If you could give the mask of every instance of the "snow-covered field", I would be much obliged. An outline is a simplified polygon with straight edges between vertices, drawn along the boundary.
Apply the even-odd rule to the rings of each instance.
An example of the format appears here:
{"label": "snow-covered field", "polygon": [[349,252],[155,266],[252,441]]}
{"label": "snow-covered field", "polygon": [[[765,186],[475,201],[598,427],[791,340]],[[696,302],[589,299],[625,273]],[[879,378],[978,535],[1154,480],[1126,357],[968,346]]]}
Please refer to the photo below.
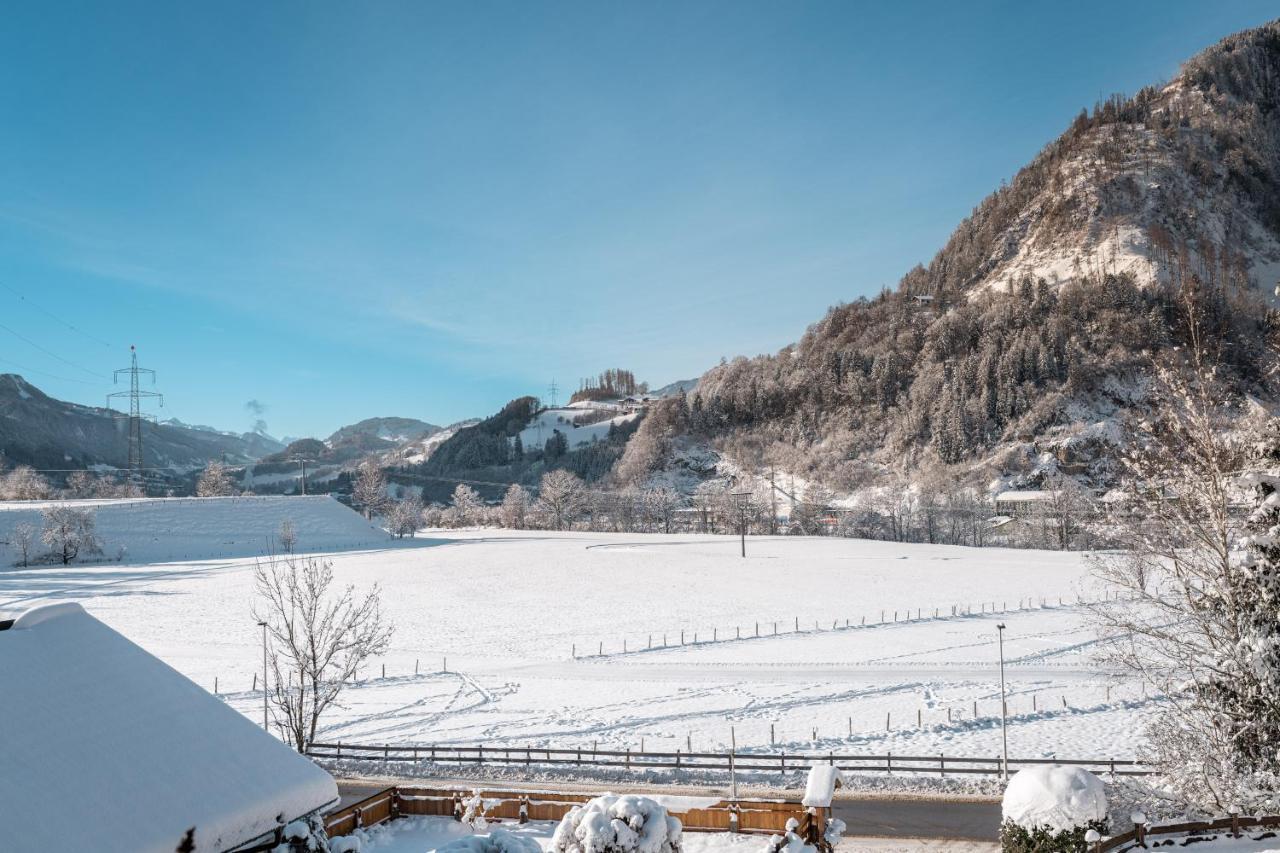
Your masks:
{"label": "snow-covered field", "polygon": [[[1017,757],[1134,758],[1147,701],[1133,685],[1113,679],[1088,658],[1094,641],[1076,597],[1092,597],[1082,554],[902,544],[830,538],[749,538],[743,560],[735,537],[472,530],[433,532],[410,542],[332,554],[337,578],[362,589],[379,582],[385,609],[397,628],[389,654],[365,671],[324,725],[323,739],[351,742],[624,747],[658,750],[727,748],[733,730],[740,750],[777,746],[850,752],[995,756],[1000,751],[997,627],[1003,621],[1011,716],[1010,753]],[[42,601],[81,600],[89,611],[197,681],[255,720],[261,713],[261,694],[249,690],[261,663],[260,634],[251,616],[253,559],[231,558],[162,563],[0,570],[0,610],[19,610]]]}

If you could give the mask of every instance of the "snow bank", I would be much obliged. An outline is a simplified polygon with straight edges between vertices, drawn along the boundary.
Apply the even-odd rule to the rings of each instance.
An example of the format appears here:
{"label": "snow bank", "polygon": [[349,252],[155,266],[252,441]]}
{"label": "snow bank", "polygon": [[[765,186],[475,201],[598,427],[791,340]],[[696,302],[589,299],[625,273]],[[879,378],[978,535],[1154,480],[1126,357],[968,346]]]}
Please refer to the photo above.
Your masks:
{"label": "snow bank", "polygon": [[[96,518],[96,532],[103,546],[103,559],[118,559],[131,564],[265,554],[277,542],[282,522],[291,521],[298,538],[297,550],[312,552],[386,546],[387,534],[329,495],[314,496],[262,496],[203,498],[166,498],[123,500],[92,500],[57,502],[94,510]],[[46,502],[0,502],[0,543],[19,522],[27,522],[38,529]],[[0,566],[6,567],[18,558],[0,544]]]}
{"label": "snow bank", "polygon": [[5,684],[0,693],[0,801],[6,814],[23,816],[5,826],[4,849],[29,851],[92,850],[101,853],[171,853],[192,825],[198,850],[230,850],[337,800],[336,784],[328,774],[247,719],[74,604],[60,604],[26,612],[0,634],[0,668]]}
{"label": "snow bank", "polygon": [[1029,831],[1042,826],[1058,832],[1069,831],[1106,818],[1107,810],[1104,785],[1096,776],[1080,768],[1055,765],[1046,765],[1021,770],[1012,777],[1006,789],[1002,806],[1003,818]]}
{"label": "snow bank", "polygon": [[649,798],[636,795],[603,795],[570,810],[557,826],[550,849],[554,853],[680,853],[682,829],[680,821],[669,815],[666,808]]}
{"label": "snow bank", "polygon": [[836,788],[843,784],[843,776],[837,767],[829,765],[814,765],[809,772],[805,792],[802,803],[805,807],[830,807]]}
{"label": "snow bank", "polygon": [[518,836],[504,830],[497,829],[486,835],[476,835],[457,839],[437,848],[436,853],[542,853],[542,848],[536,840],[530,837]]}

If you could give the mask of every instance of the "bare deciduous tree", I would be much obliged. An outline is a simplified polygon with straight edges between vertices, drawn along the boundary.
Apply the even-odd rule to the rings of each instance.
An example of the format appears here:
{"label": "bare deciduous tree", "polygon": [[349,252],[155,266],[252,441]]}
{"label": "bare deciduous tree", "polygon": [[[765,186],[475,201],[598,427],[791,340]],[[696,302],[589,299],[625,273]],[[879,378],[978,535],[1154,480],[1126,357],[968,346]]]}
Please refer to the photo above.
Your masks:
{"label": "bare deciduous tree", "polygon": [[292,554],[296,547],[298,540],[298,536],[293,522],[289,519],[285,519],[280,526],[278,538],[280,546],[287,553]]}
{"label": "bare deciduous tree", "polygon": [[388,526],[389,532],[398,537],[412,536],[423,524],[423,502],[416,494],[410,494],[393,505],[388,516]]}
{"label": "bare deciduous tree", "polygon": [[581,479],[566,470],[558,469],[543,475],[540,485],[538,504],[540,509],[547,517],[548,522],[553,529],[562,530],[571,526],[581,511],[585,497],[585,487]]}
{"label": "bare deciduous tree", "polygon": [[42,522],[41,539],[50,549],[52,553],[63,565],[67,565],[78,557],[80,553],[101,553],[95,533],[95,516],[92,510],[83,509],[67,505],[54,505],[42,510]]}
{"label": "bare deciduous tree", "polygon": [[357,597],[352,585],[332,593],[333,569],[331,561],[288,556],[271,558],[255,569],[255,581],[259,598],[252,610],[256,620],[267,624],[269,666],[275,682],[270,696],[276,723],[300,752],[314,739],[321,716],[337,702],[345,684],[352,679],[363,662],[386,650],[394,628],[382,618],[379,587],[375,584],[363,597]]}
{"label": "bare deciduous tree", "polygon": [[11,546],[20,557],[21,565],[26,568],[29,564],[30,550],[37,539],[39,532],[35,526],[27,522],[18,522],[11,531],[9,539]]}
{"label": "bare deciduous tree", "polygon": [[529,508],[529,500],[527,492],[518,484],[512,484],[507,490],[500,508],[499,515],[502,526],[512,529],[523,529],[526,524],[526,518]]}
{"label": "bare deciduous tree", "polygon": [[454,511],[454,522],[458,527],[463,527],[481,524],[484,507],[484,503],[479,494],[470,486],[465,483],[459,483],[452,494],[452,507]]}
{"label": "bare deciduous tree", "polygon": [[381,468],[374,459],[365,459],[359,466],[357,475],[353,485],[353,497],[368,519],[385,509],[388,499],[386,493],[386,480]]}
{"label": "bare deciduous tree", "polygon": [[228,468],[224,463],[215,460],[208,463],[197,483],[196,494],[201,497],[229,496],[235,494],[235,486]]}

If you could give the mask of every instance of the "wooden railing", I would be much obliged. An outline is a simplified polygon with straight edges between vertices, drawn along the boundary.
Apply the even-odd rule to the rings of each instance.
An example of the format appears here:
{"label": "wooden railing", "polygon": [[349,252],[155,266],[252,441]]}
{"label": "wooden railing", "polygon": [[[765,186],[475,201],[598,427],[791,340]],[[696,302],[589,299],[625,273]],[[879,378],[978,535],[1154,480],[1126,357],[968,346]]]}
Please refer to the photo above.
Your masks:
{"label": "wooden railing", "polygon": [[[329,837],[347,835],[357,828],[372,826],[401,816],[420,815],[454,817],[461,814],[463,800],[472,793],[451,789],[437,789],[406,786],[392,786],[328,815],[325,820]],[[708,801],[702,807],[671,811],[687,831],[731,831],[775,834],[784,832],[788,819],[800,817],[805,809],[797,802],[761,800]],[[506,822],[526,820],[558,821],[573,807],[588,802],[595,794],[567,794],[525,791],[479,790],[480,795],[486,802],[485,816],[487,820]]]}
{"label": "wooden railing", "polygon": [[[846,772],[931,774],[943,777],[950,775],[999,775],[1004,771],[1002,757],[965,757],[941,755],[885,755],[697,752],[645,752],[630,750],[575,749],[530,747],[312,743],[306,753],[315,758],[410,763],[474,765],[524,765],[620,768],[634,770],[669,769],[673,770],[787,774],[819,765],[836,765]],[[1075,766],[1094,772],[1122,776],[1148,775],[1153,771],[1134,760],[1050,758],[1009,758],[1008,773],[1028,766],[1057,764]]]}
{"label": "wooden railing", "polygon": [[1257,828],[1280,828],[1280,816],[1242,816],[1237,815],[1208,821],[1194,821],[1175,824],[1135,827],[1127,832],[1104,839],[1092,848],[1093,853],[1101,853],[1131,849],[1125,845],[1144,848],[1148,846],[1147,841],[1154,836],[1183,834],[1220,831],[1225,830],[1237,837],[1246,829]]}

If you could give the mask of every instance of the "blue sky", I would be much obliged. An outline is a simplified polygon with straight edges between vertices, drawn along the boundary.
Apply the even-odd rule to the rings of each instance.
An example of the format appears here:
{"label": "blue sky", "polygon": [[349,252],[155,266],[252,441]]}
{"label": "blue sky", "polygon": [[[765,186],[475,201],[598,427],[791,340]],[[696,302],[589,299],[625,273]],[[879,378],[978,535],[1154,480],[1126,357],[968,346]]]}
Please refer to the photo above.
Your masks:
{"label": "blue sky", "polygon": [[52,395],[98,405],[134,342],[167,398],[166,416],[248,430],[257,400],[274,435],[321,435],[366,416],[403,414],[442,423],[492,412],[509,399],[619,365],[656,384],[697,375],[724,356],[773,351],[795,339],[832,304],[875,292],[933,254],[962,217],[1098,97],[1168,78],[1198,48],[1275,15],[1274,4],[1258,2],[1027,3],[681,2],[629,3],[369,3],[293,2],[32,4],[10,5],[0,44],[0,372],[19,372]]}

